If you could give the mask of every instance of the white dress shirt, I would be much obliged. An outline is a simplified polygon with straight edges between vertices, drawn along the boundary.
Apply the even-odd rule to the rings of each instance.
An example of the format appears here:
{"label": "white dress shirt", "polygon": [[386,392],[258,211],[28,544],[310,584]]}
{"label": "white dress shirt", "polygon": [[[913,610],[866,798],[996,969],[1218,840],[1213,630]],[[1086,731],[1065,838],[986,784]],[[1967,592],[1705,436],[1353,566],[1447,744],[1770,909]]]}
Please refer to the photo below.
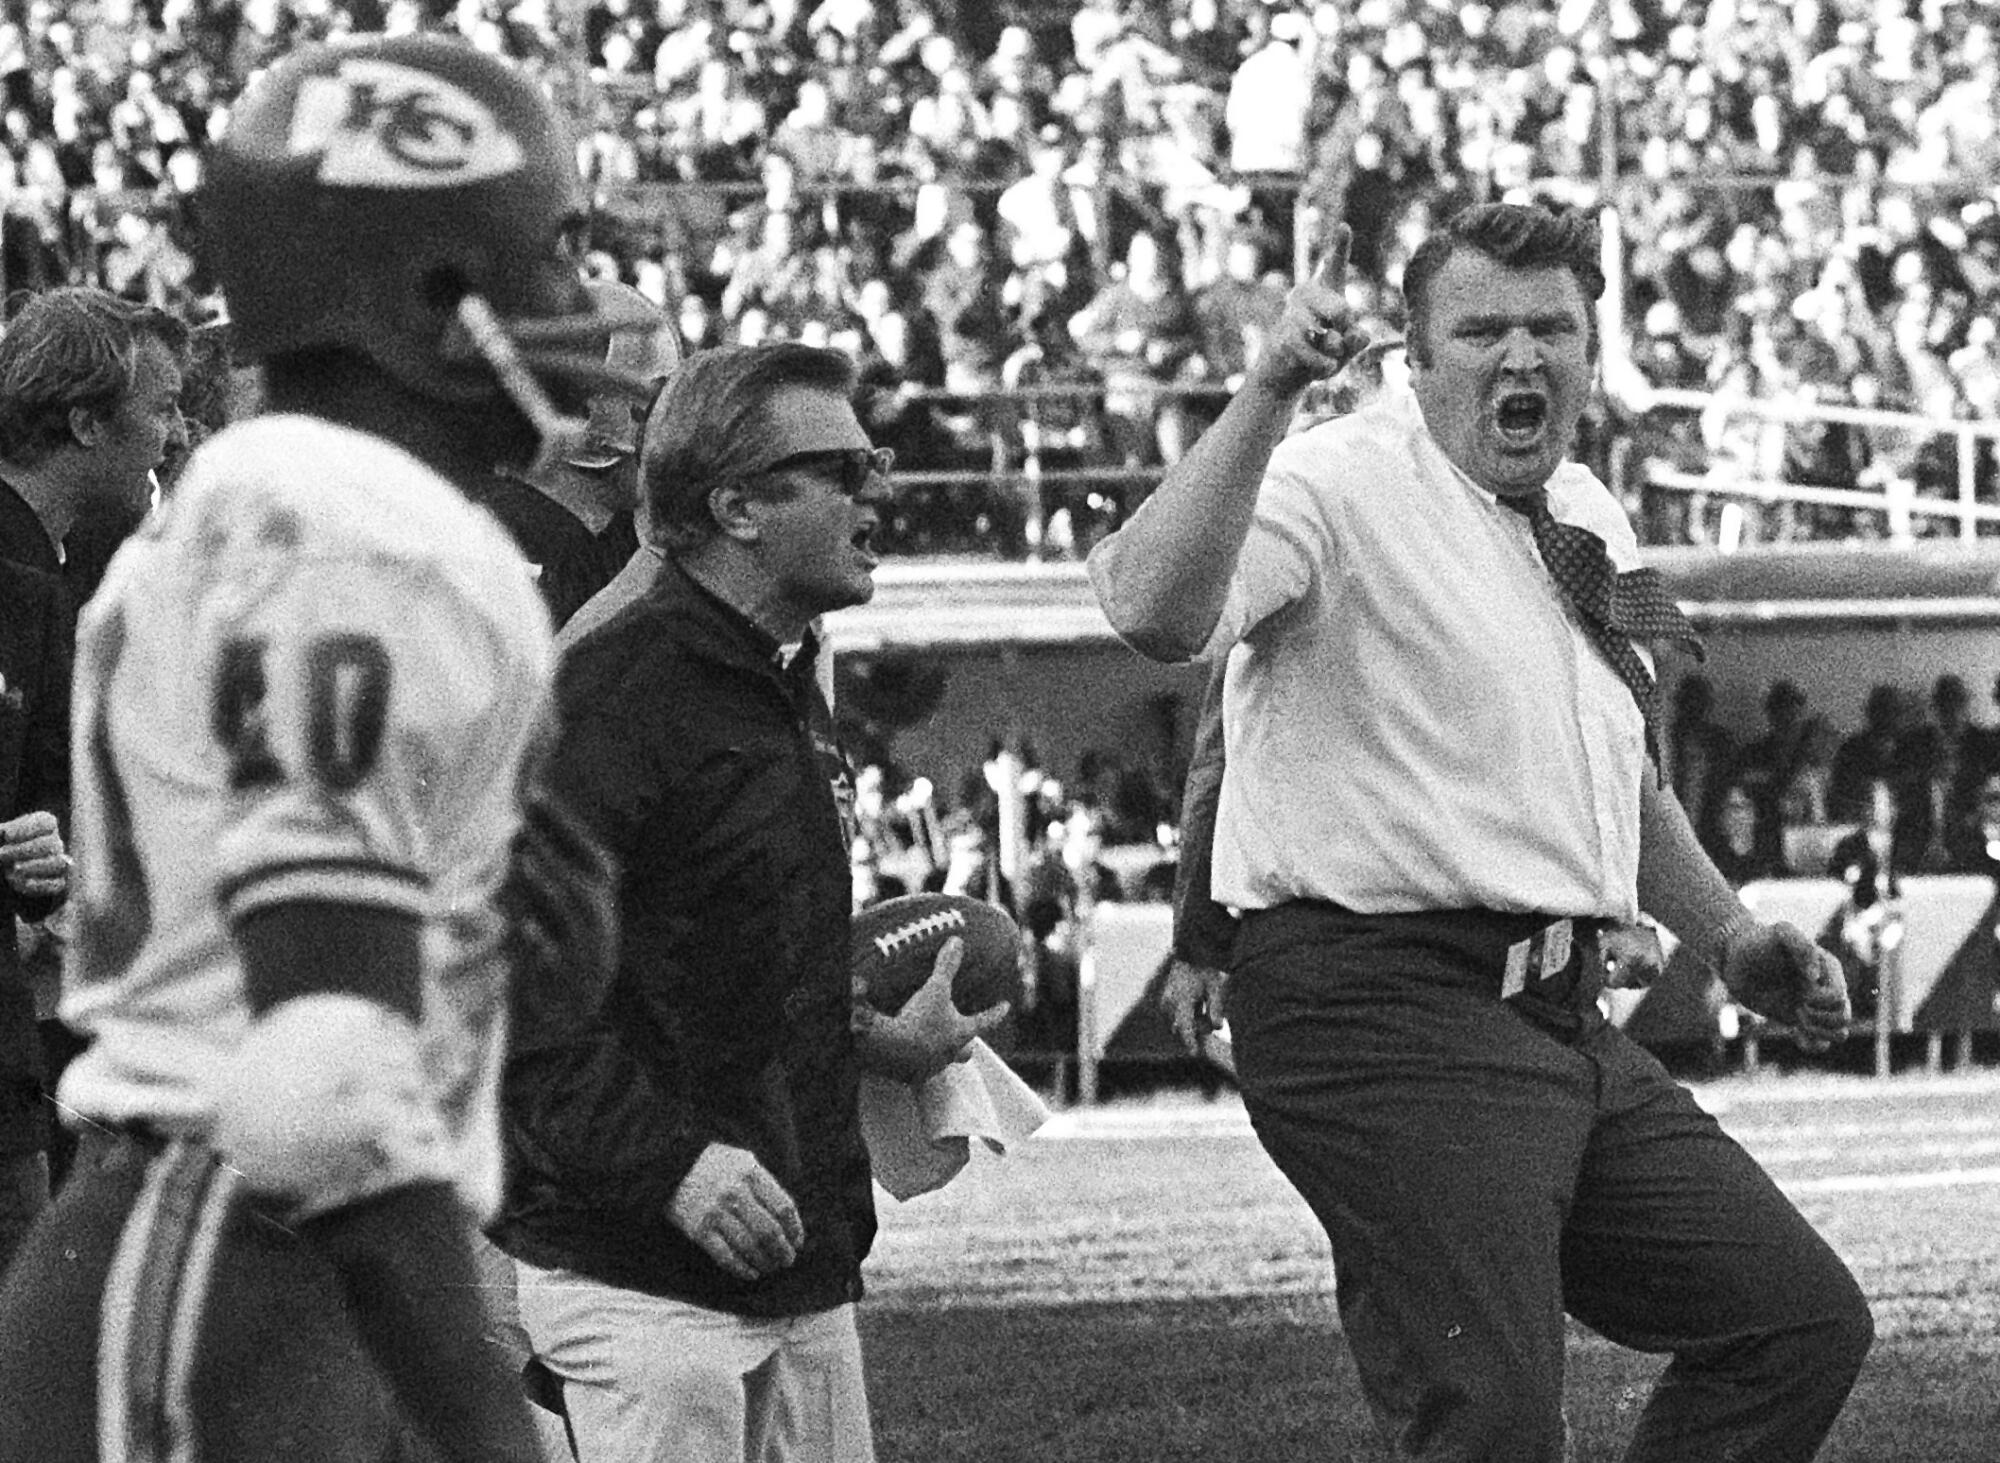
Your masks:
{"label": "white dress shirt", "polygon": [[[1226,765],[1214,846],[1212,886],[1216,899],[1243,910],[1316,897],[1365,913],[1473,908],[1629,919],[1636,915],[1640,780],[1645,760],[1643,721],[1630,693],[1586,636],[1540,561],[1526,520],[1455,469],[1429,435],[1413,394],[1403,391],[1286,440],[1273,455],[1222,617],[1203,654],[1221,654],[1241,640],[1225,687]],[[1585,467],[1565,463],[1548,484],[1554,516],[1598,533],[1619,570],[1637,566],[1636,539],[1614,499]],[[1092,556],[1092,579],[1115,625],[1144,630],[1119,611],[1120,585],[1146,573],[1113,536]]]}

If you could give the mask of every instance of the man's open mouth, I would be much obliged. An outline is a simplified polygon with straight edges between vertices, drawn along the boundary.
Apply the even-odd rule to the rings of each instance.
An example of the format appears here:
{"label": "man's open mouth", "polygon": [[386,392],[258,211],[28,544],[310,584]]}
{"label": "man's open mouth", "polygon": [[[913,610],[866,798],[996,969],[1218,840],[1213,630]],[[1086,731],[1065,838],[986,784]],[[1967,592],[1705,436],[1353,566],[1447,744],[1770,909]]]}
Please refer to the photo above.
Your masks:
{"label": "man's open mouth", "polygon": [[1495,401],[1493,417],[1498,434],[1507,445],[1517,447],[1531,446],[1538,442],[1548,422],[1549,411],[1547,398],[1538,391],[1511,389],[1502,392]]}

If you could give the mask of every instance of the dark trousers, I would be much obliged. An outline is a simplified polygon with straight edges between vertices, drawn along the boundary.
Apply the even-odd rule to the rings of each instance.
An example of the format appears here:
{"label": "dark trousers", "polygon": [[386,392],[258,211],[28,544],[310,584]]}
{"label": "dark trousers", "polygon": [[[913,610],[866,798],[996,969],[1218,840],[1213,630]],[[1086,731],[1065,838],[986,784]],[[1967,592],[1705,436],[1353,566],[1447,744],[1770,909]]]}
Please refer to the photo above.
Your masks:
{"label": "dark trousers", "polygon": [[1552,1463],[1562,1458],[1565,1312],[1621,1345],[1673,1356],[1638,1424],[1629,1463],[1810,1460],[1843,1404],[1874,1334],[1866,1302],[1845,1266],[1750,1157],[1641,1049],[1602,1019],[1587,981],[1562,1000],[1524,1005],[1499,999],[1507,947],[1540,921],[1478,912],[1370,917],[1303,902],[1249,915],[1238,945],[1228,1011],[1247,1108],[1262,1145],[1315,1212],[1332,1244],[1339,1312],[1372,1410],[1396,1459]]}
{"label": "dark trousers", "polygon": [[177,1440],[192,1439],[201,1463],[384,1463],[405,1457],[384,1383],[353,1332],[338,1284],[325,1261],[283,1227],[258,1214],[206,1151],[124,1138],[86,1137],[70,1180],[31,1233],[0,1288],[0,1463],[98,1463],[111,1447],[101,1427],[117,1426],[135,1463],[167,1463]]}

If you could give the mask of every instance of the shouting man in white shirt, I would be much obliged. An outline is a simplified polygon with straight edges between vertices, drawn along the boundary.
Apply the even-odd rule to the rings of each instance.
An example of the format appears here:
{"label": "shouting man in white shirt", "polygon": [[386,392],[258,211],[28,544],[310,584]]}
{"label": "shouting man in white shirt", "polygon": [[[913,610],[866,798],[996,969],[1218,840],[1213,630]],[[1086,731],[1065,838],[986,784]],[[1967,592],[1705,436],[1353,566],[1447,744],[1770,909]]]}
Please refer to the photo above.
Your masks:
{"label": "shouting man in white shirt", "polygon": [[1404,274],[1412,389],[1285,439],[1299,394],[1363,346],[1342,293],[1348,233],[1342,225],[1322,269],[1293,289],[1273,339],[1222,417],[1127,525],[1092,554],[1092,580],[1111,622],[1137,650],[1164,661],[1226,656],[1226,765],[1214,836],[1212,895],[1243,914],[1228,991],[1235,1059],[1255,1131],[1329,1233],[1344,1329],[1377,1422],[1398,1459],[1554,1463],[1565,1453],[1562,1395],[1566,1313],[1624,1345],[1673,1356],[1639,1422],[1628,1460],[1810,1459],[1842,1406],[1873,1335],[1868,1308],[1848,1270],[1760,1169],[1661,1067],[1601,1015],[1602,931],[1648,913],[1711,961],[1735,997],[1821,1048],[1844,1034],[1850,1012],[1838,965],[1793,926],[1756,921],[1712,865],[1656,769],[1652,642],[1693,638],[1607,489],[1568,456],[1597,362],[1592,302],[1603,290],[1594,225],[1535,207],[1481,204],[1452,219],[1417,251]]}

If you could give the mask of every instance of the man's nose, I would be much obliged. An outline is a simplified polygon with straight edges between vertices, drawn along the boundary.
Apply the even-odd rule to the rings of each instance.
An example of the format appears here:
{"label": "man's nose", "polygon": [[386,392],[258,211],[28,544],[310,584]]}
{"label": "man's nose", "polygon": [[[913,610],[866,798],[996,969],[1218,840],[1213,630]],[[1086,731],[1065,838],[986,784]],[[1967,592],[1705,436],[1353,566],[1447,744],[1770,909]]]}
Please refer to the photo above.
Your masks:
{"label": "man's nose", "polygon": [[1529,367],[1539,364],[1541,357],[1540,343],[1528,327],[1522,326],[1508,330],[1502,341],[1502,356],[1504,364],[1511,367]]}
{"label": "man's nose", "polygon": [[180,409],[176,407],[171,421],[167,445],[172,450],[184,450],[189,446],[190,435],[186,418]]}

